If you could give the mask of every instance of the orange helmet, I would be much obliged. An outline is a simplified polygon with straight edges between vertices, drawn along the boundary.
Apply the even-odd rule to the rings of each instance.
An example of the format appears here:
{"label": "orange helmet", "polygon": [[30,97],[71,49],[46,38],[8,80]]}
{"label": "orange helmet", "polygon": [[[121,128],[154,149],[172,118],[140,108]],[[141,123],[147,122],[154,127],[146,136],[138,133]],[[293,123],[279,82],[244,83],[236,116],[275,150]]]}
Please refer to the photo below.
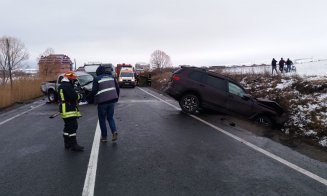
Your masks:
{"label": "orange helmet", "polygon": [[66,71],[68,72],[65,72],[64,76],[70,80],[76,80],[77,78],[77,76],[75,72],[71,71]]}

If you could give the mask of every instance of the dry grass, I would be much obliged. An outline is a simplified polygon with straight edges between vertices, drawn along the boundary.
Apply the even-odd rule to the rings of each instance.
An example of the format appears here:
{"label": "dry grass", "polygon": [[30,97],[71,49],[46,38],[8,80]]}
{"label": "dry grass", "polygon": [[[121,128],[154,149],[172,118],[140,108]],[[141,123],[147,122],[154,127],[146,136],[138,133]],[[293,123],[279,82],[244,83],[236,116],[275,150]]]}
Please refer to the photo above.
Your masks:
{"label": "dry grass", "polygon": [[172,70],[168,69],[166,69],[161,72],[160,71],[154,72],[152,72],[152,80],[151,87],[161,91],[165,90],[164,89],[167,85],[172,75]]}
{"label": "dry grass", "polygon": [[42,94],[40,90],[40,85],[42,81],[42,80],[38,78],[28,77],[22,77],[13,81],[13,89],[11,90],[10,84],[5,84],[7,85],[0,86],[0,98],[1,96],[0,103],[0,108],[4,108],[9,106],[15,103],[19,103],[38,97],[42,96]]}

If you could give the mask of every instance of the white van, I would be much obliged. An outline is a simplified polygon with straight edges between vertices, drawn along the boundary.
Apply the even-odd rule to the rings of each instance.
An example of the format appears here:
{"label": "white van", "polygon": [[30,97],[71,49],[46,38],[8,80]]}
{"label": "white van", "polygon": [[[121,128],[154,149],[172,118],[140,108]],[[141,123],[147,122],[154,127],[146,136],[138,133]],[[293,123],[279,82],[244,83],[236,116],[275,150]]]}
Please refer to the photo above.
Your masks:
{"label": "white van", "polygon": [[136,84],[135,75],[135,73],[132,68],[122,68],[119,75],[118,80],[119,86],[121,87],[130,86],[134,88]]}

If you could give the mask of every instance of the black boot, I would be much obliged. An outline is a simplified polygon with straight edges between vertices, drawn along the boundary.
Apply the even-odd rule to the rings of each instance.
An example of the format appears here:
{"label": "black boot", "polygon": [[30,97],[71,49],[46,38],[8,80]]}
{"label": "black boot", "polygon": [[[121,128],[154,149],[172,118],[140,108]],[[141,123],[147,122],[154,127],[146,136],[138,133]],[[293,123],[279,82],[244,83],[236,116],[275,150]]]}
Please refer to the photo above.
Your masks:
{"label": "black boot", "polygon": [[64,139],[64,145],[65,149],[70,149],[71,148],[71,144],[69,140],[69,137],[67,135],[63,135]]}
{"label": "black boot", "polygon": [[71,148],[69,148],[73,151],[77,151],[81,152],[84,151],[84,147],[79,145],[77,142],[76,137],[72,137],[70,138],[71,142]]}

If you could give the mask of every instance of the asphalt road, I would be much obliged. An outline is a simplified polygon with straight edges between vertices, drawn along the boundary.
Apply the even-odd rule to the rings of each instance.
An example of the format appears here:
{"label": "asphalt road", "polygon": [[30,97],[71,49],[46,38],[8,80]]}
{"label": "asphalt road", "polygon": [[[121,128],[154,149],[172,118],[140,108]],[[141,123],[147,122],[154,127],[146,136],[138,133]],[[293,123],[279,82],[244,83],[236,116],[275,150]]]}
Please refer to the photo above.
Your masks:
{"label": "asphalt road", "polygon": [[294,151],[289,148],[264,137],[257,136],[239,126],[230,126],[230,120],[220,120],[223,116],[216,114],[201,114],[194,116],[187,115],[180,112],[177,102],[155,92],[148,88],[121,89],[121,96],[116,108],[115,117],[119,135],[117,143],[109,142],[105,144],[99,143],[99,131],[97,127],[97,113],[95,105],[81,105],[80,109],[83,117],[79,119],[79,128],[77,134],[78,142],[85,147],[85,151],[81,153],[72,152],[64,149],[62,134],[63,122],[60,116],[50,120],[49,116],[57,111],[57,104],[45,104],[45,100],[40,100],[0,113],[0,194],[5,196],[26,195],[65,195],[69,196],[80,195],[220,195],[327,195],[327,164],[307,157]]}

